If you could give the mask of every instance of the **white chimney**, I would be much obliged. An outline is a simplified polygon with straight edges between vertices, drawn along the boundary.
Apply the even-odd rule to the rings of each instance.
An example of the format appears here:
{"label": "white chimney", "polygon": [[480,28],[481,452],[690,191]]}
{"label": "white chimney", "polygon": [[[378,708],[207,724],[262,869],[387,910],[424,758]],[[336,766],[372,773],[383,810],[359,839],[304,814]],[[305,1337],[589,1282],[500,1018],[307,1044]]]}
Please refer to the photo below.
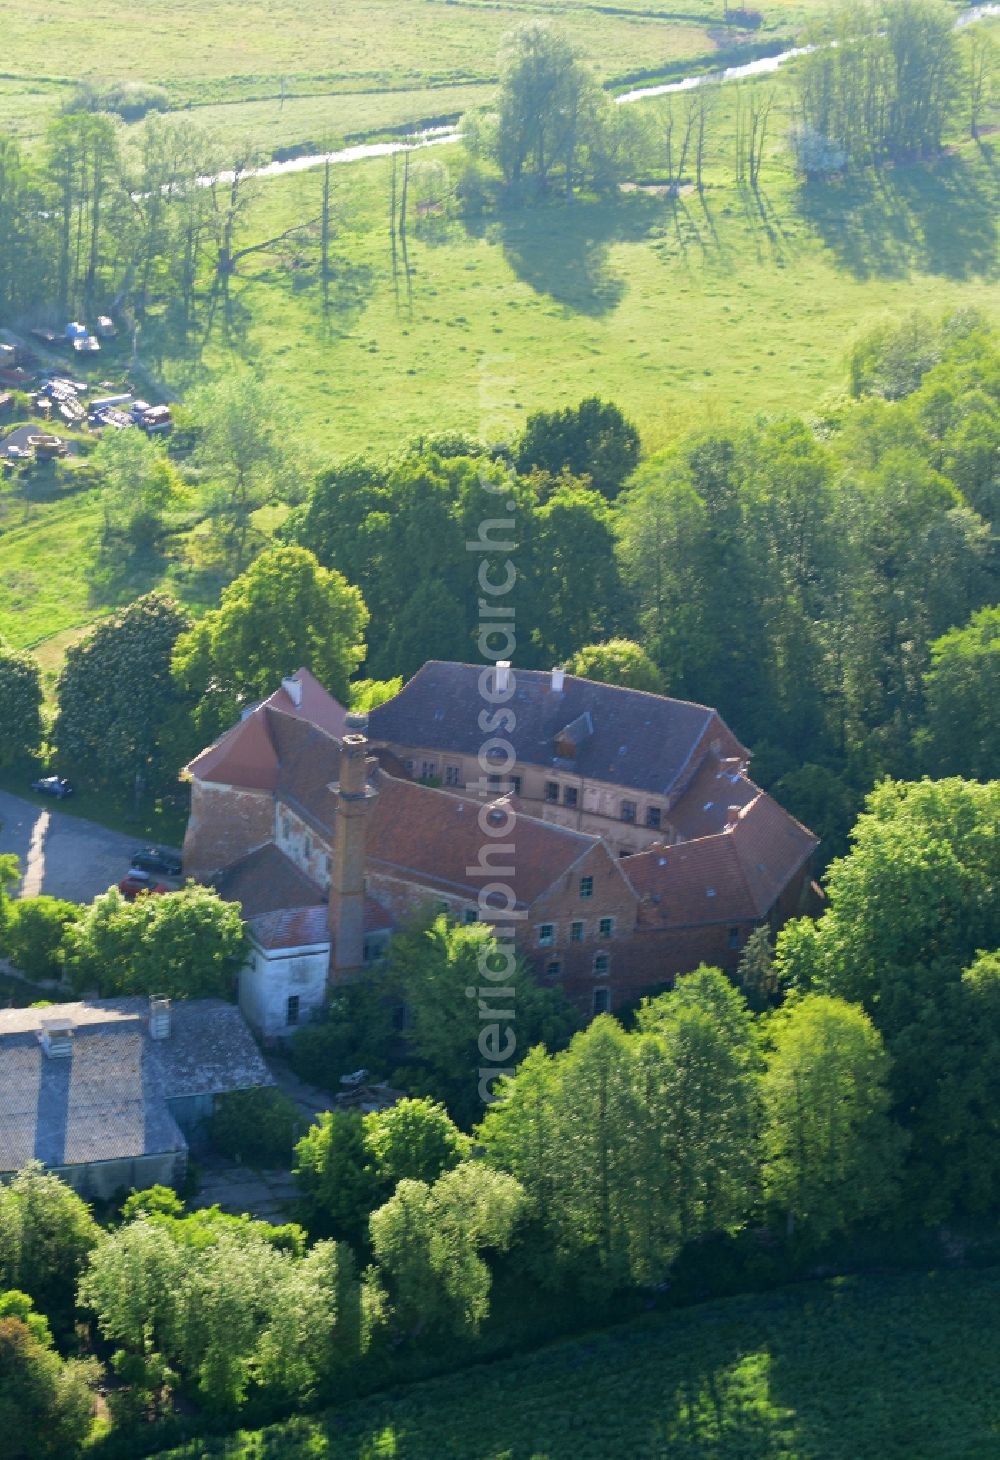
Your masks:
{"label": "white chimney", "polygon": [[563,690],[565,672],[564,668],[554,667],[551,672],[551,688],[553,693],[561,693]]}
{"label": "white chimney", "polygon": [[149,1034],[152,1039],[163,1040],[169,1037],[171,1029],[171,1004],[169,998],[158,996],[151,996],[149,1003]]}
{"label": "white chimney", "polygon": [[498,661],[496,665],[495,674],[495,692],[501,694],[508,692],[511,666],[511,661]]}
{"label": "white chimney", "polygon": [[299,679],[293,675],[282,679],[282,686],[294,705],[297,707],[301,706],[302,696],[302,685]]}
{"label": "white chimney", "polygon": [[73,1020],[51,1018],[41,1020],[41,1030],[38,1036],[45,1054],[50,1058],[68,1058],[72,1055],[74,1026]]}

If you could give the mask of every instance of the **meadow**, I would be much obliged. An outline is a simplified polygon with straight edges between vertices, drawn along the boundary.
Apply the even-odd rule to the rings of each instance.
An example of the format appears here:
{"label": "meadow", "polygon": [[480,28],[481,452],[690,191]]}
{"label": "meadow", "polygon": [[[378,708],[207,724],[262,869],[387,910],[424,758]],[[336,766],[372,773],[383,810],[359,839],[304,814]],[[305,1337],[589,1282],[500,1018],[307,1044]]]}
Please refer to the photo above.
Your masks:
{"label": "meadow", "polygon": [[329,1414],[219,1439],[204,1438],[163,1454],[162,1460],[193,1460],[214,1455],[230,1460],[377,1460],[606,1460],[610,1456],[690,1460],[989,1460],[1000,1451],[1000,1273],[995,1270],[841,1280],[709,1303],[697,1309],[643,1318],[607,1331],[341,1407]]}
{"label": "meadow", "polygon": [[[414,153],[408,250],[393,257],[389,232],[390,160],[383,158],[333,168],[335,226],[331,276],[321,279],[316,231],[295,233],[280,248],[247,256],[220,304],[183,334],[166,300],[145,318],[140,345],[142,364],[165,397],[182,399],[194,386],[231,368],[251,368],[271,385],[293,449],[312,464],[358,452],[385,455],[419,434],[455,428],[493,439],[516,434],[530,412],[598,394],[615,399],[638,424],[648,453],[690,428],[782,411],[819,412],[845,389],[845,357],[852,338],[883,316],[972,306],[995,313],[998,302],[998,161],[992,133],[974,143],[957,127],[943,156],[806,186],[795,177],[786,146],[794,74],[752,83],[775,94],[760,189],[738,186],[732,173],[735,86],[716,88],[704,189],[667,197],[657,156],[667,102],[637,103],[653,139],[652,166],[618,194],[514,203],[489,190],[482,212],[420,203],[442,168],[454,184],[468,163],[457,144]],[[256,25],[209,46],[193,43],[235,27],[232,7],[152,6],[147,34],[159,38],[154,74],[180,97],[198,95],[211,118],[256,108],[254,125],[271,147],[365,128],[361,106],[377,106],[381,128],[448,110],[435,86],[454,85],[457,111],[488,94],[496,40],[517,16],[537,12],[519,0],[489,9],[416,0],[405,12],[413,41],[404,55],[393,38],[403,12],[371,2],[309,17],[280,2]],[[41,654],[51,688],[66,646],[97,617],[139,592],[163,583],[195,609],[214,600],[222,580],[192,562],[190,532],[173,537],[163,555],[113,565],[98,561],[98,510],[93,492],[56,492],[34,502],[23,483],[0,486],[0,634]],[[613,13],[580,3],[550,7],[608,75],[684,57],[683,37],[654,43],[654,25],[676,22],[628,0]],[[237,244],[270,238],[319,212],[321,169],[260,181]],[[113,5],[103,0],[79,31],[78,75],[112,66]],[[252,100],[250,82],[269,55],[277,67],[314,66],[315,94]],[[17,38],[5,66],[37,75],[35,100],[45,94],[44,46],[16,3],[3,17]],[[398,90],[348,91],[380,64]],[[767,10],[767,24],[794,30],[806,13],[792,6]],[[703,50],[712,11],[695,0],[693,51]],[[351,55],[348,81],[334,77],[333,40]],[[0,85],[0,114],[18,86],[10,69]],[[610,35],[636,27],[634,52]],[[346,45],[355,24],[369,48]],[[336,127],[323,121],[326,106],[339,109]],[[436,47],[437,30],[447,32],[451,49]]]}

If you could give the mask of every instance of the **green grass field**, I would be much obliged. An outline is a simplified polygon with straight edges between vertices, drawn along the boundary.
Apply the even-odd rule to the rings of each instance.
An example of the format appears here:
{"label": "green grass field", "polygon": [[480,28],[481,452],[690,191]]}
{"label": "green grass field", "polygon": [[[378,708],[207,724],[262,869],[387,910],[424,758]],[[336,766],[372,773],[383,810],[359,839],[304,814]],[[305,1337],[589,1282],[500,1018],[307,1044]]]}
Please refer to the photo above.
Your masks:
{"label": "green grass field", "polygon": [[[329,138],[467,109],[475,87],[495,81],[497,52],[504,36],[520,21],[536,17],[560,20],[603,81],[710,54],[719,45],[732,44],[734,28],[724,24],[722,0],[695,0],[678,10],[651,0],[620,0],[613,6],[569,0],[349,0],[306,8],[289,0],[248,6],[240,0],[150,0],[138,18],[121,0],[98,0],[82,9],[75,0],[57,0],[41,9],[25,0],[6,0],[0,25],[0,125],[34,139],[79,81],[151,81],[166,87],[171,106],[205,108],[204,117],[227,139],[251,137],[269,147],[310,139]],[[774,0],[764,7],[763,34],[792,35],[817,0]]]}
{"label": "green grass field", "polygon": [[224,1456],[231,1460],[486,1460],[714,1460],[996,1460],[1000,1446],[1000,1272],[992,1271],[839,1281],[725,1301],[630,1323],[619,1328],[347,1406],[328,1415],[219,1440],[205,1438],[168,1453],[171,1460]]}

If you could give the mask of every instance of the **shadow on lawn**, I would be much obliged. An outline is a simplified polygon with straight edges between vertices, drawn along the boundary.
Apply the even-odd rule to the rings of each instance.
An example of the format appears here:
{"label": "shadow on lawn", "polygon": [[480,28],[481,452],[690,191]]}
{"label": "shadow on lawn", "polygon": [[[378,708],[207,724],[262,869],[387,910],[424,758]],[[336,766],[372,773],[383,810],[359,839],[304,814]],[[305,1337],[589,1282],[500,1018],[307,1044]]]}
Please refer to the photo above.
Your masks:
{"label": "shadow on lawn", "polygon": [[999,271],[996,243],[997,169],[985,147],[976,161],[948,155],[932,162],[867,171],[837,183],[804,185],[795,193],[795,205],[803,219],[835,254],[839,265],[857,278],[904,277],[914,271],[961,279],[977,276],[996,278]]}
{"label": "shadow on lawn", "polygon": [[577,313],[600,317],[617,307],[626,290],[626,281],[610,267],[609,250],[616,243],[641,241],[664,222],[664,204],[658,199],[635,195],[625,199],[577,201],[506,210],[488,222],[467,224],[471,232],[501,245],[507,262],[521,280]]}

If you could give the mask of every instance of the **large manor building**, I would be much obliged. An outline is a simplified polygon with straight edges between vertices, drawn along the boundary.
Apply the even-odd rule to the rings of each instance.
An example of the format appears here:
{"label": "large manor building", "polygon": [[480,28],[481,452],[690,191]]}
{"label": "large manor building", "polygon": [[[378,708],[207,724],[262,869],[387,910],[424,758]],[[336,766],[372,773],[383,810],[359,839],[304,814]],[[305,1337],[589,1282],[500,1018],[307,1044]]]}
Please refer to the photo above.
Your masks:
{"label": "large manor building", "polygon": [[[515,946],[540,980],[559,984],[584,1013],[612,1010],[706,962],[733,971],[749,935],[762,924],[774,928],[807,906],[816,838],[747,777],[748,753],[712,708],[564,674],[431,661],[396,696],[364,716],[347,713],[303,668],[188,765],[193,802],[184,850],[185,870],[241,904],[254,951],[241,979],[241,1006],[263,1035],[279,1038],[322,1006],[329,984],[356,977],[381,959],[393,931],[428,905],[462,922],[487,921],[514,929]],[[486,707],[499,729],[483,732],[483,673],[509,713]]]}

